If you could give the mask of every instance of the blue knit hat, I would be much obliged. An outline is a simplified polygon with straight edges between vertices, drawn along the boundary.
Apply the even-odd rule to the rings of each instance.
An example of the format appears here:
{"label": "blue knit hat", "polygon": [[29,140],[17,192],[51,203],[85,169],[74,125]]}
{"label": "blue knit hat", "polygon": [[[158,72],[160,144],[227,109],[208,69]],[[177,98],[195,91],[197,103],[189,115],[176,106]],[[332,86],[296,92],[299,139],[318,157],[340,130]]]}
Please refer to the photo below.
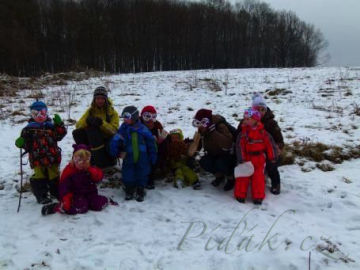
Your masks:
{"label": "blue knit hat", "polygon": [[41,101],[37,101],[35,102],[30,106],[30,110],[42,111],[40,110],[45,109],[47,110],[47,107],[45,103]]}

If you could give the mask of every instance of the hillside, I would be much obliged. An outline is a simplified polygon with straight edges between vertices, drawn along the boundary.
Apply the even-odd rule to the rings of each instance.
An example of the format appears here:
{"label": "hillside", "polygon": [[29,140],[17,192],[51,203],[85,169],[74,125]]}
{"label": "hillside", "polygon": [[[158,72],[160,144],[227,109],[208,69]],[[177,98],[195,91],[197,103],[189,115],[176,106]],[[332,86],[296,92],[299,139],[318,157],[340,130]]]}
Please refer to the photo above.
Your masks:
{"label": "hillside", "polygon": [[[10,96],[3,96],[0,108],[0,215],[1,219],[0,244],[0,269],[170,269],[221,269],[284,270],[309,269],[309,251],[311,269],[360,269],[359,239],[360,235],[360,68],[301,68],[295,69],[247,69],[144,73],[95,77],[37,89],[22,89]],[[73,121],[79,118],[91,102],[93,89],[102,84],[111,89],[110,97],[119,113],[126,105],[136,105],[139,109],[152,103],[158,110],[158,118],[168,130],[181,127],[186,137],[192,137],[195,130],[191,123],[196,110],[206,107],[226,117],[236,127],[244,109],[250,105],[252,93],[259,92],[266,96],[267,105],[274,111],[288,147],[284,159],[288,164],[280,167],[282,182],[282,193],[275,197],[267,189],[265,202],[259,207],[249,202],[243,205],[234,200],[231,192],[225,192],[212,186],[210,174],[200,173],[203,190],[196,191],[190,188],[179,190],[164,181],[157,182],[157,189],[148,192],[144,202],[125,202],[123,190],[117,188],[103,187],[99,191],[119,202],[119,206],[110,206],[98,213],[90,212],[84,215],[68,216],[58,214],[45,217],[41,216],[40,207],[29,192],[24,193],[20,212],[16,213],[18,201],[19,169],[19,150],[13,145],[28,117],[28,107],[35,97],[40,97],[48,104],[50,116],[58,112],[68,125],[68,134],[60,144],[63,154],[62,169],[71,158]],[[28,179],[31,173],[30,165],[24,165],[24,179]]]}

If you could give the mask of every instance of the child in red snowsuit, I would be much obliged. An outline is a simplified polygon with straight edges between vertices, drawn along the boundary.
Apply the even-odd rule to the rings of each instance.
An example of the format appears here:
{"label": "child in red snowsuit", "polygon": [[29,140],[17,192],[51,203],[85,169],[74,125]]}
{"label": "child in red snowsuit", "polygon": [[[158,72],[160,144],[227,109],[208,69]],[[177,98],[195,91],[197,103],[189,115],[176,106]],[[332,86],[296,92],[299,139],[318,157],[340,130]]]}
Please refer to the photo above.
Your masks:
{"label": "child in red snowsuit", "polygon": [[241,129],[241,133],[238,135],[236,145],[236,151],[238,163],[250,161],[254,168],[254,172],[251,176],[245,177],[237,177],[235,182],[234,195],[239,202],[244,203],[247,196],[247,191],[250,180],[251,182],[251,191],[254,204],[261,204],[263,199],[265,198],[265,179],[264,172],[266,161],[266,156],[270,161],[274,161],[276,152],[271,136],[266,132],[262,123],[261,122],[261,114],[255,110],[250,108],[244,111],[244,120]]}

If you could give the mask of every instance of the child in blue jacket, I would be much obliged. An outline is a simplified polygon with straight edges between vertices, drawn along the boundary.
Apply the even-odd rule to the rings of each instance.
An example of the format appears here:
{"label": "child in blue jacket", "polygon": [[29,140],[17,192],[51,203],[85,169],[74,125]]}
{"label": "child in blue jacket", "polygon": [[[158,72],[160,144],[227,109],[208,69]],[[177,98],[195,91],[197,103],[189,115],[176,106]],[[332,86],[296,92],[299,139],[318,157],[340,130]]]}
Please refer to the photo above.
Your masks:
{"label": "child in blue jacket", "polygon": [[144,200],[145,192],[144,187],[146,186],[151,169],[151,165],[156,164],[157,154],[157,150],[155,138],[150,131],[139,119],[139,112],[135,106],[126,106],[121,115],[124,120],[117,133],[112,139],[110,143],[110,153],[115,157],[123,153],[122,158],[123,158],[122,171],[123,183],[125,187],[125,200],[130,200],[135,197],[137,201],[141,202]]}

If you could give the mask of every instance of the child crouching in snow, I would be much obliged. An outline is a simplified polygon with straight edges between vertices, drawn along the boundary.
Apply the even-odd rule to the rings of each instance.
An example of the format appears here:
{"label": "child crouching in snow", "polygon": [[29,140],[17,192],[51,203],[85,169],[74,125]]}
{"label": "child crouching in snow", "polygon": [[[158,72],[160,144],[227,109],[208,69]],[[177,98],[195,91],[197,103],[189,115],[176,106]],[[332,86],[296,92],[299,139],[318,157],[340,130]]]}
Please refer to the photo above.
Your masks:
{"label": "child crouching in snow", "polygon": [[49,204],[43,207],[42,212],[43,215],[51,214],[57,212],[65,213],[71,215],[86,213],[89,209],[95,211],[100,211],[107,206],[108,202],[107,198],[98,194],[96,183],[100,182],[103,178],[103,172],[99,168],[90,166],[90,161],[91,157],[90,148],[85,145],[82,144],[78,145],[73,145],[74,151],[72,159],[62,172],[60,179],[59,187],[60,203]]}
{"label": "child crouching in snow", "polygon": [[174,173],[174,187],[179,188],[188,186],[192,186],[196,190],[201,188],[199,180],[197,175],[191,168],[187,166],[188,156],[188,145],[185,143],[181,129],[174,129],[170,131],[170,132],[164,143],[166,144],[167,160],[168,165]]}
{"label": "child crouching in snow", "polygon": [[[266,159],[266,154],[268,159],[273,162],[275,158],[276,151],[270,135],[266,132],[262,123],[261,122],[261,114],[257,111],[251,108],[244,111],[244,119],[241,128],[241,133],[238,135],[236,145],[236,151],[238,163],[243,164],[246,162],[252,162],[248,164],[253,167],[253,172],[250,176],[247,170],[242,172],[240,171],[238,175],[235,167],[235,179],[236,177],[234,192],[234,196],[239,202],[244,203],[247,196],[247,191],[250,180],[251,182],[251,191],[254,204],[261,204],[265,196],[265,180],[264,171]],[[246,169],[246,166],[241,167]]]}

